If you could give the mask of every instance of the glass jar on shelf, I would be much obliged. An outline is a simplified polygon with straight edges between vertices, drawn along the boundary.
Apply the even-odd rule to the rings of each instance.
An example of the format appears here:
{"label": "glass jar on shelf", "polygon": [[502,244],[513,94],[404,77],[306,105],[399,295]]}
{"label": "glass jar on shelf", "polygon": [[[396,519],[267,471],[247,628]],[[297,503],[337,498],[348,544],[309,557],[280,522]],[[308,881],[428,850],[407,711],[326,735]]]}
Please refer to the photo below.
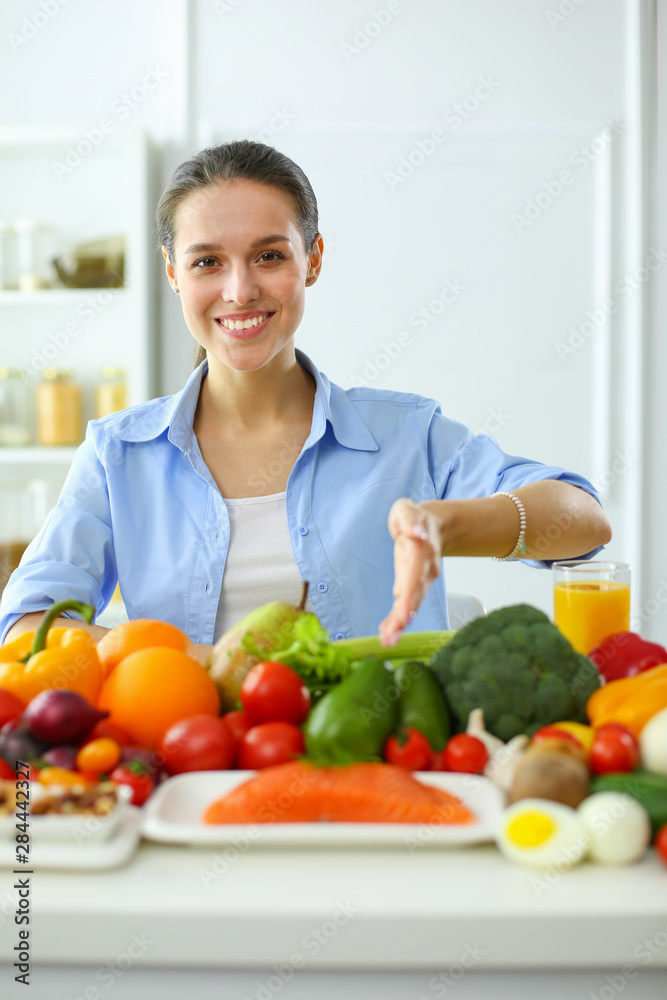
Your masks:
{"label": "glass jar on shelf", "polygon": [[27,445],[30,441],[30,410],[31,394],[26,380],[19,369],[0,367],[0,447],[9,446],[19,447]]}
{"label": "glass jar on shelf", "polygon": [[122,368],[107,366],[102,369],[101,375],[102,379],[96,390],[96,408],[95,415],[97,419],[123,409],[127,407],[126,370]]}
{"label": "glass jar on shelf", "polygon": [[31,219],[23,218],[15,221],[14,226],[18,239],[18,287],[20,291],[29,292],[53,287],[55,274],[52,262],[55,255],[55,230],[53,226]]}
{"label": "glass jar on shelf", "polygon": [[17,235],[15,228],[12,224],[0,220],[0,290],[18,290],[18,258]]}
{"label": "glass jar on shelf", "polygon": [[16,569],[31,538],[31,526],[27,522],[26,514],[28,509],[27,498],[27,484],[23,482],[2,482],[0,486],[0,594],[4,588],[12,572]]}
{"label": "glass jar on shelf", "polygon": [[43,373],[43,380],[37,385],[37,440],[40,445],[49,446],[66,446],[80,443],[82,436],[82,395],[80,386],[73,380],[73,373],[47,366]]}

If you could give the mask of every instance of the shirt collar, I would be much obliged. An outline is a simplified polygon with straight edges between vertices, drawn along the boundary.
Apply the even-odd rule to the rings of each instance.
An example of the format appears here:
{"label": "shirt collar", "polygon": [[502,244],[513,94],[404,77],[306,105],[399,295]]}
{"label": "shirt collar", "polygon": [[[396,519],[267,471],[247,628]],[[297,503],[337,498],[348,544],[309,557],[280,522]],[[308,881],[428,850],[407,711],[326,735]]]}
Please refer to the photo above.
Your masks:
{"label": "shirt collar", "polygon": [[[185,386],[179,393],[156,400],[153,404],[146,404],[135,417],[116,431],[116,437],[129,442],[149,441],[155,439],[167,431],[169,440],[182,451],[186,451],[192,437],[194,418],[201,385],[208,371],[208,363],[205,359],[191,374]],[[316,383],[316,390],[310,435],[304,447],[314,444],[324,435],[328,421],[338,443],[350,449],[376,451],[378,446],[356,407],[342,388],[330,382],[326,375],[319,371],[307,355],[297,349],[296,356],[302,367],[311,374]]]}

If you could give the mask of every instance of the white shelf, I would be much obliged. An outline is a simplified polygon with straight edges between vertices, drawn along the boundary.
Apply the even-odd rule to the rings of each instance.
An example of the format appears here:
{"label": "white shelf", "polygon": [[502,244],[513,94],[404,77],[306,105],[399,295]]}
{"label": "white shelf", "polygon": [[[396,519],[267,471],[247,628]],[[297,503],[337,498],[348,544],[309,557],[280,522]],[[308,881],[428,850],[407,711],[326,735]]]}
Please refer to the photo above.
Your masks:
{"label": "white shelf", "polygon": [[92,287],[79,289],[59,288],[39,290],[29,292],[14,290],[0,290],[0,305],[48,305],[62,303],[70,305],[100,292],[109,293],[115,296],[121,295],[128,290],[124,287],[116,288]]}
{"label": "white shelf", "polygon": [[59,447],[47,447],[35,446],[17,447],[1,446],[0,451],[0,464],[20,466],[38,464],[63,465],[72,463],[77,446]]}

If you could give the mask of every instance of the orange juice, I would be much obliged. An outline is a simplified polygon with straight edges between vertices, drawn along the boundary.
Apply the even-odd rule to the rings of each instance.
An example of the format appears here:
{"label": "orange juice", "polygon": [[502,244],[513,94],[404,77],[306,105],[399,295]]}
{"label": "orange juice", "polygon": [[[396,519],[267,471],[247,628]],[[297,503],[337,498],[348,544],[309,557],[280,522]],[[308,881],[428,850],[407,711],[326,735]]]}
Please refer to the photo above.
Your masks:
{"label": "orange juice", "polygon": [[559,582],[554,585],[554,623],[569,640],[577,651],[587,654],[608,636],[616,632],[629,631],[630,613],[630,588],[628,584],[602,580],[592,580],[583,582]]}

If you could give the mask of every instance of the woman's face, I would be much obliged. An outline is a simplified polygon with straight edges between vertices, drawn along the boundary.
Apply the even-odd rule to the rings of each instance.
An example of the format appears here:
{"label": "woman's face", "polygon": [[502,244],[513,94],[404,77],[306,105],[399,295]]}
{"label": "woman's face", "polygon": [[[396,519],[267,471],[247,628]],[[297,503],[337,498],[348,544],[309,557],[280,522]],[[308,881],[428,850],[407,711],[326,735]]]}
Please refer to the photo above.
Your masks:
{"label": "woman's face", "polygon": [[186,323],[198,343],[213,357],[234,370],[253,371],[260,369],[286,348],[293,350],[293,338],[304,312],[305,287],[317,277],[321,264],[321,238],[317,238],[312,255],[307,255],[291,200],[281,189],[247,180],[220,181],[195,190],[182,200],[177,210],[173,263],[166,259],[166,270],[172,287],[179,292]]}

